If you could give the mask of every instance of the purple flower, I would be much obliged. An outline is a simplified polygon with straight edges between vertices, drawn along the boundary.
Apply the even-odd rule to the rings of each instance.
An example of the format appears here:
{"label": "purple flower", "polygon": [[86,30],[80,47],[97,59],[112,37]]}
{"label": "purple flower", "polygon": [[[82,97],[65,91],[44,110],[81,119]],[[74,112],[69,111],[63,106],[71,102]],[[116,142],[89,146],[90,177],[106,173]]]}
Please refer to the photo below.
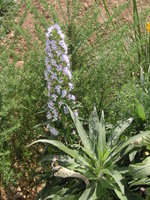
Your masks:
{"label": "purple flower", "polygon": [[51,58],[53,58],[53,56],[52,52],[48,52],[48,56]]}
{"label": "purple flower", "polygon": [[55,73],[53,73],[51,77],[52,80],[57,80],[57,74]]}
{"label": "purple flower", "polygon": [[70,68],[70,66],[69,59],[67,55],[63,54],[61,57],[61,60],[66,63],[68,68]]}
{"label": "purple flower", "polygon": [[52,117],[51,113],[49,111],[46,116],[48,118],[46,119],[51,119]]}
{"label": "purple flower", "polygon": [[55,102],[58,96],[55,94],[53,94],[52,97]]}
{"label": "purple flower", "polygon": [[60,94],[61,87],[62,86],[59,85],[55,86],[55,88],[58,94],[59,93]]}
{"label": "purple flower", "polygon": [[54,127],[50,127],[50,130],[51,134],[55,136],[59,134],[59,133]]}
{"label": "purple flower", "polygon": [[74,102],[76,99],[74,95],[72,95],[71,98]]}
{"label": "purple flower", "polygon": [[69,59],[67,55],[63,54],[61,57],[61,60],[64,62],[69,63]]}
{"label": "purple flower", "polygon": [[52,68],[50,65],[47,65],[47,71],[50,72],[51,72]]}
{"label": "purple flower", "polygon": [[60,36],[63,40],[64,39],[64,35],[59,27],[57,30],[57,32]]}
{"label": "purple flower", "polygon": [[57,48],[56,41],[55,40],[51,40],[50,43],[53,51],[54,49],[56,52]]}
{"label": "purple flower", "polygon": [[52,111],[53,115],[53,120],[51,121],[57,121],[58,119],[58,113],[55,109]]}
{"label": "purple flower", "polygon": [[57,103],[59,104],[60,108],[64,103],[65,102],[61,101]]}
{"label": "purple flower", "polygon": [[62,51],[61,50],[57,50],[56,53],[58,57],[62,55]]}
{"label": "purple flower", "polygon": [[61,85],[63,83],[63,79],[61,78],[60,77],[58,81]]}
{"label": "purple flower", "polygon": [[70,70],[66,67],[64,67],[63,72],[64,74],[68,76],[71,81],[71,79],[72,76]]}
{"label": "purple flower", "polygon": [[56,68],[57,71],[61,71],[62,70],[62,66],[60,65],[59,64]]}
{"label": "purple flower", "polygon": [[75,96],[70,94],[68,96],[69,101],[70,100],[75,101]]}
{"label": "purple flower", "polygon": [[65,54],[67,54],[67,47],[64,41],[65,40],[61,40],[60,42],[59,40],[59,45],[65,50]]}
{"label": "purple flower", "polygon": [[55,109],[54,108],[54,103],[51,101],[49,101],[48,104],[48,108],[51,110]]}
{"label": "purple flower", "polygon": [[67,107],[68,106],[64,106],[64,113],[67,114],[69,113],[69,111]]}
{"label": "purple flower", "polygon": [[51,128],[50,125],[51,124],[47,124],[46,128],[49,129]]}
{"label": "purple flower", "polygon": [[51,82],[47,82],[47,87],[49,92],[51,88]]}
{"label": "purple flower", "polygon": [[46,51],[48,52],[50,50],[49,47],[50,43],[49,39],[47,39],[46,44]]}
{"label": "purple flower", "polygon": [[78,117],[78,113],[77,110],[74,110],[74,113],[75,117]]}
{"label": "purple flower", "polygon": [[50,96],[50,91],[48,89],[48,94],[47,94],[49,98]]}
{"label": "purple flower", "polygon": [[63,99],[65,96],[66,98],[67,92],[66,90],[62,90],[62,95]]}
{"label": "purple flower", "polygon": [[56,60],[52,59],[51,60],[51,64],[56,67],[57,67],[57,65]]}
{"label": "purple flower", "polygon": [[73,84],[72,83],[68,83],[69,87],[69,91],[71,91],[73,88]]}
{"label": "purple flower", "polygon": [[68,55],[67,54],[67,46],[64,40],[64,35],[59,25],[55,24],[49,28],[46,34],[46,61],[45,59],[46,66],[46,70],[44,74],[47,82],[48,102],[48,111],[46,116],[48,120],[50,123],[47,127],[50,131],[50,133],[54,135],[58,135],[58,131],[55,127],[55,125],[57,120],[61,120],[64,118],[62,118],[64,114],[68,114],[68,108],[64,105],[64,110],[60,109],[61,106],[65,104],[66,101],[69,106],[75,104],[75,97],[73,94],[69,93],[73,89],[73,85],[70,80],[71,80],[72,76],[70,68],[70,64]]}

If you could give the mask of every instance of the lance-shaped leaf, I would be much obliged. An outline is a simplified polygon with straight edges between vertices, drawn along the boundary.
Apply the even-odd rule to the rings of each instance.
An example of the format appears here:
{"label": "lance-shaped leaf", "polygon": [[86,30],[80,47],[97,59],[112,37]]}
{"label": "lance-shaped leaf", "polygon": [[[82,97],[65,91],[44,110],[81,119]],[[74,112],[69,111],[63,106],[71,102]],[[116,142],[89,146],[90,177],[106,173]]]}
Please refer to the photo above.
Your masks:
{"label": "lance-shaped leaf", "polygon": [[96,142],[99,130],[99,122],[100,124],[99,120],[96,110],[95,106],[94,109],[90,116],[89,121],[89,136],[92,142],[93,149],[95,150],[95,142]]}
{"label": "lance-shaped leaf", "polygon": [[[113,157],[119,153],[123,153],[121,151],[126,147],[129,145],[131,145],[131,148],[129,147],[130,150],[134,148],[135,147],[140,147],[144,145],[145,145],[144,142],[146,138],[150,136],[150,131],[144,131],[146,132],[142,132],[139,134],[131,137],[125,141],[121,142],[120,145],[118,145],[115,149],[110,155],[110,160],[112,156],[113,156]],[[129,150],[128,151],[129,153]]]}
{"label": "lance-shaped leaf", "polygon": [[68,107],[69,110],[72,118],[77,130],[82,142],[84,146],[89,152],[93,152],[94,153],[93,151],[91,142],[86,132],[81,123],[78,119],[76,116],[75,118],[75,116],[71,109]]}
{"label": "lance-shaped leaf", "polygon": [[49,140],[45,139],[41,139],[39,140],[38,140],[34,142],[29,145],[30,146],[36,143],[42,142],[43,143],[47,143],[55,146],[69,155],[75,159],[79,161],[84,164],[84,165],[89,166],[89,165],[84,158],[85,157],[83,157],[75,150],[70,149],[67,147],[62,143],[56,140]]}
{"label": "lance-shaped leaf", "polygon": [[114,129],[113,133],[108,140],[107,145],[110,146],[110,145],[114,146],[118,141],[120,136],[129,126],[132,122],[133,120],[133,118],[130,118],[128,119],[124,122],[120,123],[119,126],[118,126]]}
{"label": "lance-shaped leaf", "polygon": [[96,144],[98,156],[100,161],[101,161],[106,148],[106,138],[105,127],[104,116],[104,112],[102,111],[101,119],[99,124],[98,133],[97,144]]}
{"label": "lance-shaped leaf", "polygon": [[84,192],[79,199],[80,200],[96,200],[97,199],[96,194],[97,183],[91,183],[91,185],[89,185],[89,186]]}
{"label": "lance-shaped leaf", "polygon": [[136,105],[136,111],[139,117],[144,121],[146,120],[146,116],[143,105],[136,99],[135,101]]}
{"label": "lance-shaped leaf", "polygon": [[133,180],[129,183],[131,187],[134,186],[145,185],[150,186],[150,178],[141,178],[143,179]]}
{"label": "lance-shaped leaf", "polygon": [[116,194],[119,198],[121,200],[127,200],[127,197],[122,194],[119,190],[115,189],[114,190]]}
{"label": "lance-shaped leaf", "polygon": [[121,173],[118,173],[120,172],[113,170],[114,171],[107,170],[109,169],[105,169],[101,171],[103,171],[103,172],[111,176],[119,187],[120,191],[122,194],[123,196],[125,193],[124,186],[121,181],[122,181],[123,178],[122,177]]}
{"label": "lance-shaped leaf", "polygon": [[134,179],[141,179],[150,175],[150,157],[147,157],[147,159],[146,157],[142,163],[138,163],[134,165],[129,165],[129,172],[132,176]]}

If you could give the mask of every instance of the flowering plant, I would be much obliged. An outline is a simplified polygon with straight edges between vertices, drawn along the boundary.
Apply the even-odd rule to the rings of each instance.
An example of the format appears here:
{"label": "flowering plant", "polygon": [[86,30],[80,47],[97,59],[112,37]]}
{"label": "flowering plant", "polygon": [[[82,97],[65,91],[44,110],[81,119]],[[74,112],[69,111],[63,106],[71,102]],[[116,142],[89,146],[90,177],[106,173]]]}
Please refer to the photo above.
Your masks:
{"label": "flowering plant", "polygon": [[[68,54],[67,46],[64,40],[64,35],[62,32],[60,27],[56,24],[48,28],[46,35],[46,65],[45,78],[47,82],[48,96],[48,110],[47,115],[48,123],[47,127],[53,135],[58,135],[59,132],[58,129],[60,126],[60,121],[63,121],[65,126],[68,127],[67,119],[66,114],[68,114],[68,110],[65,104],[70,105],[68,106],[74,107],[76,103],[75,97],[72,93],[73,85],[71,82],[72,75],[71,72],[69,59]],[[77,115],[77,111],[75,110],[75,114]]]}
{"label": "flowering plant", "polygon": [[[74,116],[73,112],[69,109],[72,118],[75,125],[81,141],[81,145],[75,144],[68,148],[61,142],[57,140],[53,140],[41,139],[34,142],[30,145],[41,142],[53,145],[62,151],[60,155],[53,158],[52,154],[46,155],[44,161],[48,162],[52,160],[51,168],[53,172],[54,177],[52,176],[40,195],[40,199],[65,199],[84,200],[115,199],[125,200],[131,199],[136,195],[130,190],[129,190],[127,182],[132,174],[135,180],[131,183],[134,185],[138,184],[139,179],[143,177],[149,181],[148,177],[150,173],[149,168],[150,159],[148,157],[142,164],[134,165],[129,165],[134,162],[134,157],[138,151],[149,144],[150,131],[145,131],[133,136],[121,138],[125,130],[129,127],[133,120],[132,118],[122,122],[116,127],[109,130],[105,128],[104,114],[102,111],[101,119],[99,119],[95,108],[91,114],[89,121],[89,130],[85,130],[78,118]],[[129,163],[123,163],[122,160],[125,157],[129,158]],[[136,199],[141,199],[140,197],[136,196]],[[144,167],[148,167],[146,171]],[[129,166],[129,169],[124,167]],[[63,151],[65,154],[61,155]],[[67,180],[65,182],[61,179]]]}

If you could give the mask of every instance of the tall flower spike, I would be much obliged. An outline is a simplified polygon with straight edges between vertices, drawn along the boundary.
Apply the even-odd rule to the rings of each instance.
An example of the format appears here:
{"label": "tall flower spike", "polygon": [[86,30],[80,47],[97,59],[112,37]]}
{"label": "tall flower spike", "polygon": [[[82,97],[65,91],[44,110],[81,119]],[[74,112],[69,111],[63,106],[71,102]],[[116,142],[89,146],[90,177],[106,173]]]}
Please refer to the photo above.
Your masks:
{"label": "tall flower spike", "polygon": [[[75,96],[71,94],[72,88],[73,90],[73,85],[71,82],[72,74],[71,74],[69,58],[67,54],[68,50],[67,51],[67,46],[64,40],[64,35],[59,25],[56,24],[48,28],[46,35],[46,62],[45,60],[46,65],[45,78],[47,82],[48,100],[48,110],[47,115],[48,123],[47,128],[50,130],[51,134],[56,135],[59,133],[55,126],[55,122],[59,120],[63,121],[62,118],[63,114],[66,115],[68,112],[65,106],[63,110],[61,107],[62,105],[66,104],[70,106],[74,106],[76,102],[75,101]],[[64,113],[62,113],[62,109],[63,111]]]}

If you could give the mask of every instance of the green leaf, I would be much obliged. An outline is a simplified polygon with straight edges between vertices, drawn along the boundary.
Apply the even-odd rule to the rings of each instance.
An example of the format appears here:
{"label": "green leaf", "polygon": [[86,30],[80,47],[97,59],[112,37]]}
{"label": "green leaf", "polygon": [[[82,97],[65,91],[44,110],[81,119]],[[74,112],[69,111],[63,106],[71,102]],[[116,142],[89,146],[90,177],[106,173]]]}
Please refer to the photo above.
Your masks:
{"label": "green leaf", "polygon": [[139,117],[144,121],[146,120],[146,116],[143,105],[136,99],[135,101],[136,105],[136,111]]}
{"label": "green leaf", "polygon": [[96,158],[95,155],[91,154],[93,153],[89,151],[85,148],[84,147],[77,144],[76,144],[72,146],[75,146],[82,149],[82,151],[86,153],[92,160],[90,161],[95,160],[96,162]]}
{"label": "green leaf", "polygon": [[133,136],[126,140],[122,142],[120,142],[120,145],[116,146],[114,152],[113,150],[109,157],[109,159],[113,159],[111,158],[120,153],[121,157],[120,158],[126,154],[124,153],[121,155],[122,152],[121,151],[129,145],[130,145],[129,148],[129,150],[127,151],[134,149],[136,147],[140,147],[144,145],[145,145],[144,142],[147,138],[148,137],[150,136],[150,131],[144,131],[146,132],[141,132],[140,134]]}
{"label": "green leaf", "polygon": [[134,186],[145,185],[150,186],[150,178],[144,178],[137,180],[133,180],[129,183],[131,187]]}
{"label": "green leaf", "polygon": [[103,181],[101,184],[101,181],[99,181],[97,187],[97,192],[96,190],[97,194],[97,197],[99,197],[99,199],[102,199],[103,196],[106,196],[106,193],[107,189],[106,191],[107,185],[108,184],[103,185]]}
{"label": "green leaf", "polygon": [[138,151],[133,151],[133,152],[129,154],[129,157],[131,163],[134,159]]}
{"label": "green leaf", "polygon": [[141,179],[150,175],[150,157],[147,157],[147,159],[146,157],[142,163],[138,163],[134,165],[129,165],[129,172],[134,179]]}
{"label": "green leaf", "polygon": [[102,161],[102,158],[106,149],[106,138],[105,127],[104,116],[104,112],[102,111],[101,119],[99,124],[98,135],[97,143],[96,145],[99,158],[100,161]]}
{"label": "green leaf", "polygon": [[67,147],[62,143],[56,140],[49,140],[45,139],[41,139],[39,140],[38,140],[34,142],[29,145],[30,146],[36,143],[40,143],[39,142],[51,144],[55,146],[63,151],[75,159],[79,161],[83,164],[87,166],[89,166],[89,165],[83,157],[79,155],[77,151],[75,150],[70,149]]}
{"label": "green leaf", "polygon": [[108,141],[107,145],[111,145],[114,146],[118,141],[121,134],[129,127],[133,120],[133,118],[130,118],[124,122],[120,123],[119,126],[118,126],[114,129],[113,133],[108,140]]}
{"label": "green leaf", "polygon": [[[48,184],[47,183],[45,187],[44,187],[40,193],[41,193],[39,197],[42,197],[37,199],[39,199],[43,200],[50,199],[54,199],[56,197],[60,196],[64,196],[64,195],[68,189],[69,188],[65,188],[62,184],[62,186],[58,186],[56,185],[57,181],[54,182],[54,180],[52,183]],[[51,188],[51,190],[48,189]]]}
{"label": "green leaf", "polygon": [[89,138],[88,137],[88,136],[81,123],[78,119],[76,116],[75,118],[75,116],[71,109],[68,107],[69,110],[72,118],[77,130],[83,144],[85,148],[86,149],[90,152],[94,153],[93,151],[91,142]]}
{"label": "green leaf", "polygon": [[96,192],[97,183],[92,183],[84,192],[79,199],[80,200],[96,200],[97,199]]}
{"label": "green leaf", "polygon": [[127,200],[127,197],[122,194],[119,190],[114,189],[114,190],[116,194],[120,200]]}
{"label": "green leaf", "polygon": [[93,149],[95,150],[95,145],[97,138],[99,130],[99,122],[100,124],[99,120],[95,106],[94,109],[90,116],[89,121],[89,136],[92,142]]}
{"label": "green leaf", "polygon": [[146,146],[149,151],[150,149],[150,135],[146,137],[143,142],[145,146]]}
{"label": "green leaf", "polygon": [[61,199],[59,200],[77,200],[78,199],[77,196],[79,195],[65,195],[65,197],[61,197]]}
{"label": "green leaf", "polygon": [[124,186],[121,181],[122,181],[123,178],[122,177],[121,173],[118,173],[120,172],[113,170],[114,171],[107,170],[109,169],[105,170],[104,168],[104,171],[105,173],[110,175],[115,181],[116,183],[119,187],[122,194],[123,196],[125,193]]}

